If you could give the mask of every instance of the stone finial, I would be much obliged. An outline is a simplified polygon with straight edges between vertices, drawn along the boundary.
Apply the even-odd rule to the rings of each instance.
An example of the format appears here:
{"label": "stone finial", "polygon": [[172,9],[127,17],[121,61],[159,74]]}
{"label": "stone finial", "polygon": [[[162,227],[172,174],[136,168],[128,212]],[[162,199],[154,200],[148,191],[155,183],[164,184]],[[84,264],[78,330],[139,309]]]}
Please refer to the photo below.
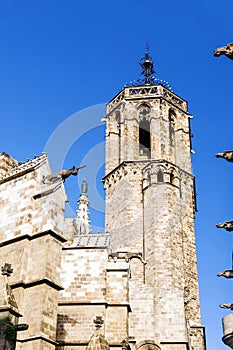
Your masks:
{"label": "stone finial", "polygon": [[216,275],[219,277],[222,276],[226,278],[233,278],[233,270],[226,270],[222,272],[220,272]]}
{"label": "stone finial", "polygon": [[224,308],[233,310],[233,304],[231,303],[227,303],[223,304],[220,304],[219,306],[220,308]]}
{"label": "stone finial", "polygon": [[95,325],[96,328],[86,348],[86,350],[110,350],[110,348],[103,334],[101,334],[100,330],[104,322],[101,316],[96,316],[96,317],[93,321]]}
{"label": "stone finial", "polygon": [[84,179],[82,183],[82,188],[81,186],[82,190],[83,191],[81,192],[86,194],[88,190],[88,184],[86,180]]}
{"label": "stone finial", "polygon": [[233,60],[233,43],[230,43],[225,46],[221,47],[220,47],[216,49],[215,50],[213,54],[218,57],[218,56],[223,55],[224,55],[230,59]]}
{"label": "stone finial", "polygon": [[221,153],[217,153],[215,156],[218,158],[223,158],[227,160],[229,162],[233,162],[233,152],[232,150],[229,150],[225,151]]}
{"label": "stone finial", "polygon": [[217,228],[224,228],[225,230],[230,232],[233,231],[233,221],[227,221],[217,224],[216,225]]}
{"label": "stone finial", "polygon": [[97,330],[101,328],[104,322],[101,316],[95,316],[97,317],[93,320],[93,324],[94,323]]}
{"label": "stone finial", "polygon": [[89,205],[90,203],[87,195],[88,185],[87,181],[83,180],[82,186],[81,188],[82,192],[78,200],[78,204],[77,217],[75,220],[75,225],[76,235],[84,234],[90,234],[91,232],[90,226],[89,209]]}
{"label": "stone finial", "polygon": [[2,275],[10,276],[13,272],[13,269],[11,268],[11,264],[7,263],[6,262],[2,268],[1,266]]}

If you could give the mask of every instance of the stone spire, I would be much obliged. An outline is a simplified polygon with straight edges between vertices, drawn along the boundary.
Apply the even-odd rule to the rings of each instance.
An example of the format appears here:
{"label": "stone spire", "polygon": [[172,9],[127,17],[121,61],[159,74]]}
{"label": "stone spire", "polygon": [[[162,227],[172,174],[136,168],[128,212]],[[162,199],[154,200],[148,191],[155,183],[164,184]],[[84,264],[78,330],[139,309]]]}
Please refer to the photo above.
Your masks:
{"label": "stone spire", "polygon": [[93,322],[95,323],[96,330],[94,332],[87,346],[86,350],[110,350],[110,348],[103,334],[101,334],[100,330],[104,322],[101,316],[96,316],[96,318]]}
{"label": "stone spire", "polygon": [[91,233],[90,227],[89,210],[88,208],[90,203],[87,195],[88,187],[88,183],[84,179],[81,188],[82,192],[77,202],[78,204],[77,217],[75,221],[76,233],[78,235],[83,234],[87,234]]}
{"label": "stone spire", "polygon": [[2,318],[3,313],[5,316],[5,312],[12,314],[17,316],[17,317],[21,316],[19,313],[17,304],[16,302],[10,286],[8,282],[8,277],[12,274],[13,270],[11,267],[11,264],[5,263],[5,264],[2,268],[1,266],[0,285],[0,318]]}

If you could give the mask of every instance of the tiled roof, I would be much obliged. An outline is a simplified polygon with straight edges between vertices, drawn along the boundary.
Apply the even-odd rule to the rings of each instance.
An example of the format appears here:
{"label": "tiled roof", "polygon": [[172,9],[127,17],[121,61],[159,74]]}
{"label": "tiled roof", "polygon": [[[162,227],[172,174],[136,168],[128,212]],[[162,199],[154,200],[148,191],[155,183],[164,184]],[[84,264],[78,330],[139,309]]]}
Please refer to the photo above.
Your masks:
{"label": "tiled roof", "polygon": [[80,235],[76,236],[74,240],[74,244],[78,247],[107,247],[109,246],[110,238],[110,234],[97,233],[97,234]]}

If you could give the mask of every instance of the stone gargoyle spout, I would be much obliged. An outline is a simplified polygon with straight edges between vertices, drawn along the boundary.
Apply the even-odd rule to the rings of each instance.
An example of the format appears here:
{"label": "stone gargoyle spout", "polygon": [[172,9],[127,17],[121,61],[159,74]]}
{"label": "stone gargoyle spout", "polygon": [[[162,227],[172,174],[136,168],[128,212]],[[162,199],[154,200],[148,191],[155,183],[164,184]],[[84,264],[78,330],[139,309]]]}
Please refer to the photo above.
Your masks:
{"label": "stone gargoyle spout", "polygon": [[220,272],[216,275],[219,277],[221,277],[222,276],[226,278],[233,278],[233,270],[226,270],[222,272]]}
{"label": "stone gargoyle spout", "polygon": [[233,162],[233,152],[232,150],[229,150],[225,151],[221,153],[217,153],[215,156],[218,158],[223,158],[227,160],[229,162]]}
{"label": "stone gargoyle spout", "polygon": [[66,170],[62,170],[56,174],[59,175],[60,175],[63,181],[63,182],[71,175],[72,175],[76,176],[81,168],[83,168],[86,166],[75,167],[74,165],[71,169]]}
{"label": "stone gargoyle spout", "polygon": [[230,232],[233,231],[233,221],[225,221],[225,222],[217,224],[216,225],[217,228],[224,228],[225,230]]}
{"label": "stone gargoyle spout", "polygon": [[217,48],[214,52],[214,56],[218,56],[217,57],[221,55],[224,55],[230,59],[233,60],[233,43],[230,43],[225,46],[224,46]]}
{"label": "stone gargoyle spout", "polygon": [[233,304],[229,303],[223,303],[225,304],[220,304],[219,307],[222,308],[229,309],[233,310]]}
{"label": "stone gargoyle spout", "polygon": [[70,169],[66,170],[62,170],[54,174],[45,176],[43,180],[43,183],[46,184],[51,184],[56,182],[60,180],[63,180],[63,182],[71,175],[72,175],[76,176],[81,168],[84,168],[85,166],[76,167],[74,166]]}

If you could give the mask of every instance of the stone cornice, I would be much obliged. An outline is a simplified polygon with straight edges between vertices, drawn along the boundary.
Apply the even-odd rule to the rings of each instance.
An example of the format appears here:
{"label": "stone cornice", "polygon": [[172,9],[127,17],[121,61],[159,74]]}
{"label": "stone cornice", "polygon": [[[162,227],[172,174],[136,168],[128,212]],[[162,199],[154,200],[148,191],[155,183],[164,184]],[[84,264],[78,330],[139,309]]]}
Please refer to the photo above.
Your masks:
{"label": "stone cornice", "polygon": [[25,239],[30,241],[34,239],[48,235],[50,235],[62,243],[66,242],[67,241],[64,237],[57,233],[51,230],[46,230],[48,231],[45,231],[31,235],[26,234],[26,235],[17,236],[8,240],[7,240],[0,242],[0,247],[2,247]]}
{"label": "stone cornice", "polygon": [[92,302],[94,301],[86,302],[66,301],[63,301],[61,299],[58,303],[58,306],[86,306],[86,305],[90,306],[94,306],[101,305],[105,306],[105,308],[112,307],[125,307],[129,310],[127,311],[130,312],[132,311],[129,303],[128,302],[118,303],[110,303],[106,301],[100,301]]}
{"label": "stone cornice", "polygon": [[17,339],[17,343],[23,343],[32,341],[41,340],[49,343],[56,346],[56,345],[60,345],[59,344],[58,342],[51,339],[47,338],[46,337],[42,335],[38,335],[38,336],[29,337],[21,339]]}
{"label": "stone cornice", "polygon": [[47,157],[46,153],[42,153],[42,155],[41,156],[37,156],[33,159],[31,159],[24,163],[19,163],[19,165],[12,168],[12,170],[4,175],[0,180],[0,184],[11,180],[30,172],[36,169],[46,162],[47,158]]}
{"label": "stone cornice", "polygon": [[[135,174],[137,173],[137,168],[141,168],[141,170],[142,174],[146,173],[147,170],[151,168],[152,165],[161,165],[166,164],[166,167],[168,167],[176,169],[177,173],[179,173],[192,178],[193,179],[195,179],[194,175],[190,173],[178,166],[164,159],[158,159],[156,160],[147,160],[141,161],[143,160],[136,161],[138,160],[132,161],[125,161],[121,163],[106,175],[103,177],[102,181],[104,184],[105,188],[106,188],[116,182],[131,171]],[[166,181],[163,183],[167,183]]]}
{"label": "stone cornice", "polygon": [[64,289],[62,286],[54,282],[48,278],[46,277],[42,278],[41,279],[28,282],[19,281],[19,282],[10,285],[12,289],[21,288],[25,289],[40,285],[45,284],[53,288],[58,291],[60,291]]}
{"label": "stone cornice", "polygon": [[17,317],[22,317],[22,314],[21,314],[13,309],[14,308],[9,307],[5,306],[7,307],[0,307],[0,314],[3,312],[10,312],[8,313],[12,314]]}

